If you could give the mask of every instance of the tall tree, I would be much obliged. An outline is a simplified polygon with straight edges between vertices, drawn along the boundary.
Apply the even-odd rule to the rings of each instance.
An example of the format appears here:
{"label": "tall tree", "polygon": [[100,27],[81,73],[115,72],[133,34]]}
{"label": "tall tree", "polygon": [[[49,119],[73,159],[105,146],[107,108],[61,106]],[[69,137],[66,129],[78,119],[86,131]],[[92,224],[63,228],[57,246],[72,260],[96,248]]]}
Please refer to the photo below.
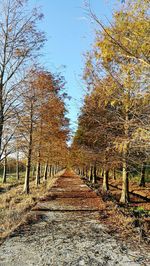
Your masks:
{"label": "tall tree", "polygon": [[[93,50],[87,56],[86,66],[84,76],[87,82],[89,89],[94,90],[98,80],[104,80],[107,75],[109,78],[109,90],[113,96],[110,102],[107,103],[111,106],[111,112],[115,118],[115,122],[113,128],[109,117],[107,121],[107,124],[111,125],[111,132],[113,132],[115,128],[120,128],[122,132],[118,131],[115,139],[114,140],[114,145],[122,163],[123,173],[122,193],[120,201],[124,203],[128,202],[128,175],[139,150],[146,152],[148,144],[147,140],[148,136],[150,115],[148,106],[149,106],[148,72],[149,68],[149,36],[148,32],[149,30],[148,7],[149,3],[145,0],[143,5],[143,1],[132,1],[128,2],[126,7],[114,13],[113,20],[106,28],[91,11],[92,16],[96,21],[101,29],[96,31],[96,39]],[[104,97],[102,93],[101,98]],[[103,120],[102,124],[105,124]],[[105,138],[103,138],[103,144]],[[94,140],[96,143],[96,138]]]}
{"label": "tall tree", "polygon": [[0,10],[1,14],[0,23],[0,49],[1,53],[0,60],[0,156],[2,152],[1,148],[2,144],[3,129],[7,119],[10,118],[10,114],[12,109],[14,110],[17,103],[18,105],[18,86],[23,78],[21,72],[29,62],[30,59],[34,59],[37,55],[38,50],[41,48],[45,40],[43,32],[39,31],[37,28],[38,21],[42,18],[42,14],[37,10],[28,11],[27,2],[26,0],[0,0]]}

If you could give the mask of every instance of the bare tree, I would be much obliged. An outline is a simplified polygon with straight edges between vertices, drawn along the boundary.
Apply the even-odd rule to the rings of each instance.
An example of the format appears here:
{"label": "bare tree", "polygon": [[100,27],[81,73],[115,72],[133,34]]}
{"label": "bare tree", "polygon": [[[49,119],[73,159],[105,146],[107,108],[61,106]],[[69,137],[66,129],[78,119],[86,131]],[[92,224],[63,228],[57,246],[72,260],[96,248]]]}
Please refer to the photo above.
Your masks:
{"label": "bare tree", "polygon": [[42,14],[36,9],[29,11],[27,9],[27,1],[23,0],[0,0],[0,10],[1,14],[0,23],[0,82],[0,150],[2,156],[2,149],[1,151],[4,124],[10,116],[11,111],[18,103],[18,90],[19,84],[23,78],[21,71],[28,65],[29,61],[37,56],[38,52],[37,52],[42,46],[45,40],[44,34],[37,29],[37,25],[38,21],[42,18]]}

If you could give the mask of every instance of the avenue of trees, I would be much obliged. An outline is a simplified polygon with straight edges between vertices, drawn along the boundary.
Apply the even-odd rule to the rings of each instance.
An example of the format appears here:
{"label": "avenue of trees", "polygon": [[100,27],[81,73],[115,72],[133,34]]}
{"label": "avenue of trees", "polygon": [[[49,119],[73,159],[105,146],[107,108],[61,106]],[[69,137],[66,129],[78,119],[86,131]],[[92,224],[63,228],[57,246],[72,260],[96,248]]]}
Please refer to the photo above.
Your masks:
{"label": "avenue of trees", "polygon": [[41,176],[45,182],[49,176],[53,176],[56,172],[69,163],[83,176],[87,176],[95,184],[97,176],[103,176],[103,183],[102,188],[105,193],[109,190],[109,176],[116,178],[116,173],[121,172],[122,178],[122,190],[120,202],[126,204],[129,200],[129,177],[136,174],[141,175],[139,186],[145,186],[145,174],[150,164],[150,95],[149,82],[150,60],[150,33],[149,0],[137,0],[125,1],[118,10],[114,11],[112,19],[105,26],[88,5],[87,8],[90,18],[96,24],[95,39],[92,47],[85,57],[84,82],[87,93],[84,98],[84,103],[78,121],[78,127],[74,137],[72,145],[68,149],[69,129],[69,121],[67,117],[66,103],[67,95],[65,91],[65,84],[64,77],[59,73],[52,73],[39,64],[38,58],[46,40],[45,33],[39,30],[38,25],[43,16],[38,9],[29,10],[27,0],[0,0],[0,9],[1,13],[0,24],[0,125],[0,169],[3,183],[7,182],[9,170],[15,168],[16,174],[16,181],[20,179],[21,171],[25,171],[23,192],[28,194],[30,190],[30,180],[35,180],[36,186],[40,186]]}
{"label": "avenue of trees", "polygon": [[109,174],[115,176],[116,170],[122,171],[122,191],[120,201],[122,203],[127,203],[129,199],[128,187],[129,183],[129,177],[132,173],[141,174],[140,186],[145,186],[145,173],[146,169],[150,163],[150,94],[149,81],[150,59],[150,32],[149,7],[149,0],[131,1],[127,1],[123,7],[114,12],[112,21],[106,26],[99,20],[89,7],[89,13],[91,17],[97,25],[95,40],[91,51],[87,53],[84,74],[84,78],[87,89],[87,94],[84,99],[84,103],[79,117],[78,126],[72,146],[72,157],[73,165],[81,175],[87,176],[91,180],[96,181],[96,176],[99,175],[103,176],[103,191],[109,191]]}
{"label": "avenue of trees", "polygon": [[[38,29],[38,24],[43,16],[38,9],[28,10],[28,1],[24,0],[0,0],[0,9],[1,13],[0,24],[0,107],[0,153],[1,169],[3,169],[3,183],[7,183],[7,174],[11,164],[13,169],[15,163],[16,175],[16,180],[20,179],[20,171],[25,170],[24,192],[28,194],[30,191],[30,181],[34,176],[37,187],[40,183],[41,177],[46,181],[47,177],[55,174],[62,166],[66,164],[65,154],[67,154],[67,143],[69,131],[68,128],[69,122],[66,116],[67,113],[65,101],[68,96],[65,91],[65,84],[64,77],[59,73],[51,73],[38,64],[38,59],[40,55],[40,50],[44,45],[46,38],[44,33]],[[23,168],[22,162],[25,162],[24,166]]]}

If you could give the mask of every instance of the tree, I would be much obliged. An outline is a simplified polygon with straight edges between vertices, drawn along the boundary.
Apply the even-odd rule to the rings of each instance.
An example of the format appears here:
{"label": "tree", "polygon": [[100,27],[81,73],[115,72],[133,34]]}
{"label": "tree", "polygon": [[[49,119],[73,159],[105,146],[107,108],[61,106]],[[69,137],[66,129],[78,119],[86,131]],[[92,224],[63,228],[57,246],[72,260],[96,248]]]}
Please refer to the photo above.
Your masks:
{"label": "tree", "polygon": [[[149,104],[148,74],[149,66],[149,47],[148,42],[149,36],[148,32],[149,26],[148,11],[148,1],[145,0],[143,6],[143,1],[129,1],[126,6],[113,14],[113,20],[106,28],[90,9],[91,15],[100,27],[96,32],[96,39],[94,43],[93,48],[86,56],[86,65],[84,75],[90,95],[88,98],[90,99],[86,105],[86,112],[81,114],[82,119],[79,118],[79,128],[82,133],[79,137],[82,142],[89,145],[103,155],[103,166],[105,166],[104,177],[104,182],[103,186],[104,190],[108,190],[108,175],[107,170],[116,165],[122,165],[122,192],[120,202],[127,203],[129,199],[128,186],[128,179],[129,173],[135,166],[135,161],[142,165],[144,159],[149,157],[148,147],[150,142],[148,141],[149,137],[149,123],[150,119]],[[93,95],[96,91],[96,98],[93,102]],[[139,153],[143,155],[139,158]],[[104,84],[104,87],[100,85],[97,84]],[[114,159],[111,155],[115,154]]]}
{"label": "tree", "polygon": [[36,127],[36,131],[34,135],[36,142],[35,146],[37,155],[37,166],[36,181],[36,185],[39,185],[40,181],[40,171],[41,163],[44,162],[46,171],[44,172],[47,173],[50,153],[53,151],[53,144],[55,148],[55,143],[59,143],[56,145],[61,145],[61,142],[66,143],[68,136],[68,120],[66,117],[66,109],[64,101],[67,96],[64,92],[64,84],[63,77],[59,75],[52,75],[47,72],[42,72],[38,74],[37,84],[37,88],[39,92],[38,102],[39,102],[39,121]]}
{"label": "tree", "polygon": [[20,84],[23,78],[21,71],[25,69],[28,64],[30,59],[34,59],[37,55],[38,50],[41,48],[45,40],[44,34],[37,29],[37,25],[38,21],[42,19],[42,14],[37,10],[27,11],[27,1],[23,0],[1,0],[0,3],[1,18],[0,21],[0,36],[1,40],[0,45],[1,54],[0,59],[0,151],[2,156],[2,149],[1,151],[3,133],[4,125],[8,119],[11,119],[10,114],[13,109],[15,113],[15,106],[18,105],[18,97],[20,93],[18,90]]}
{"label": "tree", "polygon": [[141,0],[137,1],[133,0],[131,1],[124,1],[125,5],[123,7],[121,6],[120,10],[116,10],[113,14],[114,20],[110,22],[110,26],[105,26],[103,22],[93,13],[89,5],[88,8],[89,14],[91,17],[97,24],[101,29],[105,35],[108,40],[109,45],[111,43],[113,47],[110,46],[110,58],[114,56],[112,55],[116,52],[120,53],[124,60],[130,59],[138,64],[143,66],[149,70],[150,64],[149,51],[150,47],[149,42],[150,44],[149,37],[149,11],[148,13],[149,7],[149,0]]}
{"label": "tree", "polygon": [[122,131],[117,123],[116,127],[116,116],[114,112],[114,106],[111,105],[112,100],[113,102],[114,93],[111,89],[112,84],[112,80],[108,77],[101,81],[97,80],[97,84],[95,83],[91,94],[86,96],[85,101],[81,114],[79,118],[79,125],[75,139],[76,142],[82,147],[82,146],[86,149],[90,150],[92,154],[92,158],[93,164],[92,162],[91,177],[95,183],[96,179],[96,167],[99,163],[103,169],[104,176],[103,181],[103,190],[105,193],[108,189],[108,173],[112,165],[113,161],[115,157],[114,146],[114,141],[117,134]]}
{"label": "tree", "polygon": [[[63,86],[62,77],[61,78],[49,72],[39,68],[35,68],[30,70],[28,75],[26,79],[22,85],[22,92],[21,96],[22,102],[22,107],[18,115],[19,116],[19,121],[18,132],[20,136],[22,151],[27,159],[26,168],[25,182],[24,187],[24,192],[29,194],[29,182],[30,178],[31,166],[36,163],[37,164],[36,175],[36,186],[40,185],[41,170],[42,164],[45,164],[44,180],[48,179],[47,178],[48,165],[50,162],[50,152],[55,153],[54,149],[58,148],[61,143],[66,143],[68,134],[68,120],[65,116],[66,114],[66,110],[64,100],[66,96],[63,91],[64,90]],[[54,153],[52,156],[54,161],[55,156]],[[59,161],[59,157],[57,160]]]}
{"label": "tree", "polygon": [[22,109],[18,115],[20,116],[19,119],[20,122],[18,127],[18,131],[21,139],[23,151],[25,154],[27,158],[26,168],[25,181],[24,188],[24,192],[28,194],[29,192],[29,184],[31,165],[31,160],[33,145],[33,135],[35,124],[37,120],[37,115],[36,108],[38,107],[37,102],[37,96],[36,89],[33,85],[35,76],[35,72],[31,71],[22,85],[22,96],[21,94],[22,100]]}

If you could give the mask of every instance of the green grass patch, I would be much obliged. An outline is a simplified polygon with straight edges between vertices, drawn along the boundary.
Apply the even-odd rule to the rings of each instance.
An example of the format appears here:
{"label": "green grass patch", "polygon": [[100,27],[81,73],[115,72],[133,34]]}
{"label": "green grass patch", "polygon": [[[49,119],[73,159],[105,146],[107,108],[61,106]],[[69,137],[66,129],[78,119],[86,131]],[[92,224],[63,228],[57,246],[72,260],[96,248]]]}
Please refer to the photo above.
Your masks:
{"label": "green grass patch", "polygon": [[144,216],[149,217],[150,215],[150,210],[145,210],[144,207],[140,206],[136,206],[138,207],[134,207],[130,208],[130,213],[136,217],[146,217]]}

